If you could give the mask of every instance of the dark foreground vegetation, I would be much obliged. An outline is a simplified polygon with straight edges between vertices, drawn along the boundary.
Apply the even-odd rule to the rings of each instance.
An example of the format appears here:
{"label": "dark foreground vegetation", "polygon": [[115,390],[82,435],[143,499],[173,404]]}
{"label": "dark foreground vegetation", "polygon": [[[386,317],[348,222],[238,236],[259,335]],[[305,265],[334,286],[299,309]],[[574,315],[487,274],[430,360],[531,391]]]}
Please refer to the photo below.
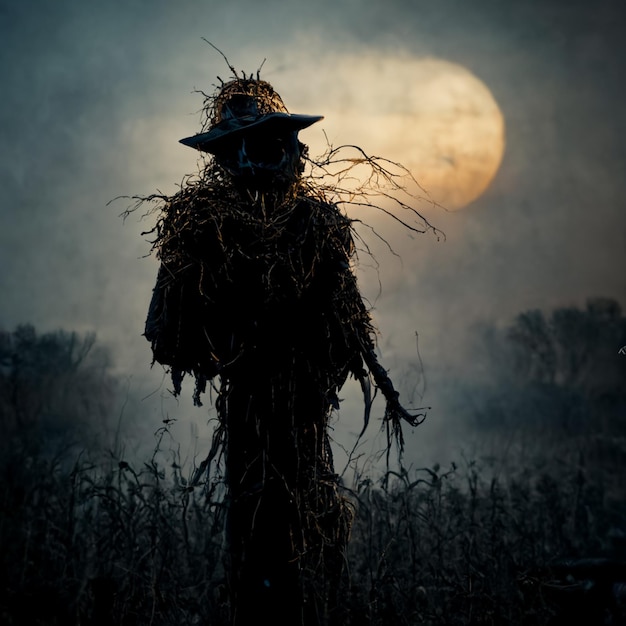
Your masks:
{"label": "dark foreground vegetation", "polygon": [[[489,328],[494,361],[505,353],[511,369],[475,393],[481,400],[463,417],[487,439],[501,443],[498,453],[449,466],[387,471],[375,478],[356,473],[345,491],[357,511],[341,591],[341,614],[333,616],[334,623],[351,626],[510,624],[626,624],[626,356],[617,353],[626,342],[624,319],[609,301],[593,301],[585,311],[523,314],[501,335]],[[115,388],[102,354],[94,356],[93,340],[66,334],[40,335],[25,327],[11,333],[0,333],[0,406],[3,434],[0,449],[0,623],[10,625],[226,625],[229,594],[223,568],[224,492],[217,478],[190,488],[191,470],[184,469],[164,423],[153,456],[141,461],[122,457],[119,452],[80,451],[70,445],[71,425],[100,419]],[[563,332],[562,324],[579,324],[577,333]],[[506,444],[515,425],[515,445]]]}

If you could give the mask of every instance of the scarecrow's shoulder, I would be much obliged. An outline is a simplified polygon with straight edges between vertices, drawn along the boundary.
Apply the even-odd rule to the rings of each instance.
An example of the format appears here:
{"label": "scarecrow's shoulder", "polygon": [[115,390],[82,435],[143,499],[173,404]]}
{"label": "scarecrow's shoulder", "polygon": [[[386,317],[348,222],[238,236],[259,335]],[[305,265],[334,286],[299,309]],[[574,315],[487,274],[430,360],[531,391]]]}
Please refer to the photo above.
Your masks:
{"label": "scarecrow's shoulder", "polygon": [[315,219],[330,226],[335,226],[343,228],[350,228],[352,221],[345,213],[338,204],[330,201],[321,196],[312,195],[300,198],[299,202],[301,207]]}
{"label": "scarecrow's shoulder", "polygon": [[199,220],[203,222],[207,219],[218,218],[234,214],[240,209],[241,202],[230,190],[215,185],[201,184],[191,184],[181,188],[177,193],[167,199],[163,207],[163,216],[166,221],[176,221],[182,219],[194,221]]}

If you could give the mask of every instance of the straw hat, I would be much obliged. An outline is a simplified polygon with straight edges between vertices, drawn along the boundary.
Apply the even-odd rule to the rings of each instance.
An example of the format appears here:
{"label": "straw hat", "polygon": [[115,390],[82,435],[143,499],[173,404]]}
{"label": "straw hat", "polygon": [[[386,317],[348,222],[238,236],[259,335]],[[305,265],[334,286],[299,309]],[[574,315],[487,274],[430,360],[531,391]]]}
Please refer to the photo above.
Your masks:
{"label": "straw hat", "polygon": [[212,100],[212,108],[208,130],[180,140],[182,144],[203,151],[215,154],[237,138],[252,131],[261,129],[270,135],[301,130],[324,118],[318,115],[291,114],[287,110],[281,98],[266,81],[251,79],[236,79],[223,85],[218,93]]}

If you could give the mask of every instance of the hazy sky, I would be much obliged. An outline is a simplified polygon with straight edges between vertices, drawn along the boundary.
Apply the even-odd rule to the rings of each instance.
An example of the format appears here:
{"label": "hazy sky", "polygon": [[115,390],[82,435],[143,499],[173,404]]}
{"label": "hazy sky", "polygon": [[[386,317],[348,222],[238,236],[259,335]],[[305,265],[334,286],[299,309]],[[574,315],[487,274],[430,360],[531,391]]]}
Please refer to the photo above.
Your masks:
{"label": "hazy sky", "polygon": [[[193,89],[211,91],[217,76],[229,78],[223,59],[202,40],[204,36],[223,50],[235,66],[252,73],[266,59],[261,76],[273,83],[291,111],[326,115],[326,120],[301,134],[302,141],[315,141],[342,111],[377,110],[396,105],[412,82],[408,69],[415,60],[430,56],[462,65],[486,83],[504,114],[507,148],[499,172],[483,197],[454,214],[432,209],[426,217],[448,234],[444,242],[427,235],[412,238],[388,220],[376,223],[403,258],[380,251],[382,291],[374,309],[383,361],[395,377],[410,386],[415,360],[415,332],[427,372],[447,372],[456,377],[472,370],[472,354],[464,349],[472,323],[485,318],[508,322],[519,310],[583,304],[587,296],[611,296],[626,306],[626,82],[626,45],[624,41],[626,6],[622,1],[488,0],[385,0],[308,1],[114,0],[105,3],[85,0],[0,0],[0,85],[0,135],[4,149],[0,155],[0,326],[8,329],[27,321],[41,329],[93,330],[115,350],[116,366],[139,388],[158,388],[162,372],[149,370],[150,350],[141,334],[157,266],[141,233],[154,223],[136,214],[124,222],[119,216],[127,205],[124,200],[107,205],[115,196],[174,191],[185,174],[196,170],[196,154],[177,140],[198,131],[202,98]],[[432,383],[423,401],[434,407],[422,438],[426,440],[443,428],[437,420],[437,401],[446,390]],[[360,278],[367,295],[376,297],[376,278],[364,269]],[[142,411],[158,416],[162,407],[157,394],[142,404]],[[411,147],[400,145],[390,159],[402,159]],[[398,88],[385,89],[391,79]]]}

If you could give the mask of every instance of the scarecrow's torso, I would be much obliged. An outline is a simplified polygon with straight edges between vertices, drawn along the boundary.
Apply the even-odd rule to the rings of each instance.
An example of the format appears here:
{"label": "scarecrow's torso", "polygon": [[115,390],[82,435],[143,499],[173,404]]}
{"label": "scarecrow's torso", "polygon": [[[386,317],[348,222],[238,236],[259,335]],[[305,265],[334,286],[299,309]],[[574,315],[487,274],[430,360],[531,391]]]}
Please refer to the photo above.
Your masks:
{"label": "scarecrow's torso", "polygon": [[334,384],[341,384],[353,360],[358,357],[358,336],[368,333],[369,321],[349,265],[353,249],[349,220],[334,205],[303,197],[277,208],[251,203],[247,204],[215,202],[210,190],[198,189],[192,197],[171,203],[162,225],[160,256],[162,264],[146,326],[146,336],[152,342],[156,360],[186,372],[201,372],[209,379],[217,373],[232,375],[243,362],[249,368],[251,360],[270,370],[285,368],[293,359],[308,360],[313,371],[328,372]]}

